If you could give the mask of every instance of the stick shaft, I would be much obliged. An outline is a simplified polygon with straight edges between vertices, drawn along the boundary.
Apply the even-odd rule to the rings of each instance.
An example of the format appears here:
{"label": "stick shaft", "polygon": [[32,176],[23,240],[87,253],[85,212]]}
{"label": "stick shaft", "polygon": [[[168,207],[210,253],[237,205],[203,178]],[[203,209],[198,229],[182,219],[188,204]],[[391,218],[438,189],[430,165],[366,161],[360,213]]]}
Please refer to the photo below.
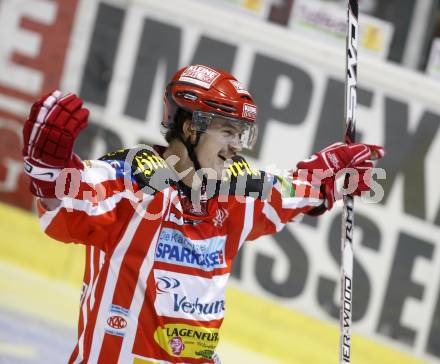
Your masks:
{"label": "stick shaft", "polygon": [[[351,337],[352,315],[353,291],[353,241],[354,219],[354,200],[353,195],[344,195],[343,200],[342,235],[341,236],[341,291],[340,314],[340,364],[350,363],[351,359]],[[358,0],[348,0],[347,23],[346,56],[345,104],[345,133],[344,138],[346,143],[351,143],[355,142],[356,124],[357,83],[357,53],[359,32],[358,23]]]}

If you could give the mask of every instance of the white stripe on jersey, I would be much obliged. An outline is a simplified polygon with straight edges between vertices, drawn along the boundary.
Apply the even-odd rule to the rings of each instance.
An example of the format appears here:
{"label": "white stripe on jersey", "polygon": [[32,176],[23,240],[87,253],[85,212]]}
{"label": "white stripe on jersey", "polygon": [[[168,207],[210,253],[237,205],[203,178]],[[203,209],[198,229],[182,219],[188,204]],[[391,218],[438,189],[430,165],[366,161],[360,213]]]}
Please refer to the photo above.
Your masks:
{"label": "white stripe on jersey", "polygon": [[320,206],[323,202],[323,200],[318,198],[302,197],[286,197],[282,199],[282,208],[287,209],[297,209],[302,208],[308,206]]}
{"label": "white stripe on jersey", "polygon": [[[139,226],[143,219],[143,215],[139,214],[134,214],[131,219],[120,241],[116,247],[110,259],[110,265],[109,272],[107,275],[103,293],[99,307],[95,328],[94,328],[90,354],[88,364],[93,364],[97,363],[100,353],[104,337],[106,320],[106,317],[109,312],[111,305],[116,285],[123,259],[128,249]],[[149,196],[150,198],[146,199],[140,204],[144,211],[146,211],[149,204],[153,199],[154,196]]]}
{"label": "white stripe on jersey", "polygon": [[[155,258],[154,257],[159,234],[161,229],[162,223],[159,224],[152,240],[148,251],[146,257],[145,257],[141,266],[135,290],[130,307],[130,319],[136,322],[138,322],[139,315],[144,301],[147,296],[146,291],[148,287],[146,284],[149,275],[152,269]],[[118,362],[128,362],[132,357],[132,350],[136,336],[137,330],[129,330],[125,336],[120,351]],[[165,216],[171,205],[170,200],[170,189],[163,190],[164,197],[163,198],[162,215]]]}
{"label": "white stripe on jersey", "polygon": [[62,199],[60,205],[53,210],[45,212],[43,216],[40,219],[40,226],[45,230],[50,224],[59,211],[59,210],[63,208],[67,210],[72,209],[76,211],[81,211],[85,212],[88,216],[96,216],[104,214],[111,211],[115,209],[116,205],[124,198],[137,203],[139,201],[132,192],[126,190],[121,192],[117,193],[106,199],[98,202],[97,203],[93,203],[87,200],[74,199],[68,198]]}
{"label": "white stripe on jersey", "polygon": [[281,231],[285,224],[282,223],[280,218],[274,207],[267,202],[265,202],[262,211],[263,213],[268,219],[270,221],[275,225],[276,229],[277,232]]}
{"label": "white stripe on jersey", "polygon": [[87,325],[88,318],[87,313],[87,303],[89,299],[92,289],[94,273],[94,255],[95,247],[91,246],[90,248],[89,261],[89,267],[90,271],[89,282],[86,293],[81,306],[82,313],[83,319],[83,329],[80,335],[78,342],[78,354],[73,364],[79,364],[83,360],[84,350],[84,339],[85,329]]}
{"label": "white stripe on jersey", "polygon": [[243,227],[240,238],[239,245],[238,249],[240,249],[243,244],[246,240],[248,236],[252,229],[254,223],[253,219],[254,211],[254,199],[250,197],[246,197],[246,201],[245,212],[244,218]]}
{"label": "white stripe on jersey", "polygon": [[99,184],[108,181],[117,179],[116,169],[109,164],[110,163],[103,161],[96,160],[87,162],[90,163],[90,167],[85,169],[81,174],[81,178],[82,182],[89,184]]}
{"label": "white stripe on jersey", "polygon": [[[53,210],[45,210],[44,214],[40,216],[39,222],[41,227],[43,231],[47,231],[46,230],[51,223],[52,221],[58,213],[60,208],[62,208],[59,206]],[[40,201],[38,202],[42,204],[42,202]]]}
{"label": "white stripe on jersey", "polygon": [[126,190],[122,192],[117,193],[106,199],[97,203],[93,203],[87,200],[71,199],[63,199],[61,206],[67,209],[73,209],[77,211],[81,211],[85,212],[88,216],[95,216],[103,214],[113,210],[117,204],[124,198],[128,199],[132,201],[136,202],[138,201],[134,196],[134,194]]}
{"label": "white stripe on jersey", "polygon": [[[90,311],[92,310],[95,302],[95,295],[97,283],[99,279],[99,277],[101,273],[102,264],[101,263],[99,267],[97,267],[98,272],[96,275],[96,277],[92,283],[92,289],[90,298],[89,303],[89,307]],[[104,252],[100,251],[100,257],[101,259],[101,254],[104,255]]]}
{"label": "white stripe on jersey", "polygon": [[[114,195],[105,200],[101,201],[97,204],[94,204],[88,201],[73,199],[66,199],[60,200],[61,202],[59,206],[52,210],[46,210],[40,218],[39,220],[42,230],[45,231],[52,222],[62,208],[67,209],[67,210],[71,209],[84,212],[90,216],[96,216],[104,214],[115,209],[116,205],[124,198],[127,198],[127,192],[125,191]],[[130,200],[134,200],[132,198]]]}
{"label": "white stripe on jersey", "polygon": [[[87,313],[92,311],[94,305],[95,299],[95,293],[98,280],[101,273],[101,269],[104,263],[105,253],[101,250],[90,245],[90,257],[89,261],[90,273],[89,285],[87,290],[87,294],[82,303],[81,308],[83,315],[83,330],[78,340],[78,347],[79,351],[76,359],[72,364],[79,364],[83,360],[84,352],[84,339],[86,327],[88,319]],[[96,254],[99,254],[99,266],[96,267],[94,263]]]}

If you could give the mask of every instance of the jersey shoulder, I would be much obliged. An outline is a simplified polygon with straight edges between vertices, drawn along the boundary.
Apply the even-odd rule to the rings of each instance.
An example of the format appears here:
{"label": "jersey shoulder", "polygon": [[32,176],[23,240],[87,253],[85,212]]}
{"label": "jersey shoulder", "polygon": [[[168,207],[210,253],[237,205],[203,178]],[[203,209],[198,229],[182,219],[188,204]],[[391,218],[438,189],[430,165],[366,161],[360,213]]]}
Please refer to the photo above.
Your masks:
{"label": "jersey shoulder", "polygon": [[263,199],[267,198],[273,185],[273,179],[264,171],[252,168],[242,155],[237,155],[232,158],[232,162],[226,170],[226,175],[221,184],[230,184],[229,189],[229,194],[234,195],[238,195]]}
{"label": "jersey shoulder", "polygon": [[116,170],[117,177],[129,177],[134,182],[138,184],[141,189],[148,187],[149,192],[158,192],[168,187],[175,179],[175,173],[169,167],[166,162],[153,147],[145,145],[134,147],[133,148],[121,149],[117,151],[108,153],[98,159],[109,164]]}

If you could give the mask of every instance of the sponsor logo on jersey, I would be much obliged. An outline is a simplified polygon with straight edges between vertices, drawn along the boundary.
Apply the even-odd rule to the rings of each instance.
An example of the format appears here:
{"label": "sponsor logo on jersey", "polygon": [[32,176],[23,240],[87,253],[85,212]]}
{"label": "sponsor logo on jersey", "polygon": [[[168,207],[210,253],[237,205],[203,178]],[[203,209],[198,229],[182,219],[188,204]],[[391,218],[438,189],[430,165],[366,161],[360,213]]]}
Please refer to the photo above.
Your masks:
{"label": "sponsor logo on jersey", "polygon": [[217,78],[220,76],[220,73],[215,70],[205,66],[201,65],[192,65],[185,70],[181,75],[179,79],[181,81],[186,82],[200,86],[209,89]]}
{"label": "sponsor logo on jersey", "polygon": [[173,289],[180,286],[180,282],[177,279],[169,277],[163,276],[165,277],[160,277],[156,278],[156,292],[160,294],[163,293],[168,293],[170,289]]}
{"label": "sponsor logo on jersey", "polygon": [[246,89],[242,83],[236,80],[229,80],[229,82],[233,85],[237,92],[241,94],[245,94],[250,96],[250,94]]}
{"label": "sponsor logo on jersey", "polygon": [[257,109],[255,105],[245,103],[243,106],[242,114],[242,118],[243,117],[253,120],[256,120],[257,116]]}
{"label": "sponsor logo on jersey", "polygon": [[160,234],[155,254],[155,260],[169,263],[201,269],[207,271],[211,271],[216,268],[225,268],[227,265],[225,259],[225,250],[226,236],[217,236],[209,239],[201,240],[191,240],[185,236],[178,230],[167,228],[163,228]]}
{"label": "sponsor logo on jersey", "polygon": [[196,353],[196,354],[204,358],[211,359],[212,359],[214,352],[215,351],[209,350],[202,350],[197,352]]}
{"label": "sponsor logo on jersey", "polygon": [[125,336],[126,330],[125,330],[128,324],[127,318],[129,317],[129,310],[118,305],[111,305],[109,313],[106,321],[107,325],[105,331],[106,333],[117,336]]}
{"label": "sponsor logo on jersey", "polygon": [[185,344],[183,342],[182,338],[178,336],[174,337],[172,337],[169,341],[169,346],[171,349],[174,355],[179,356],[184,349],[185,348]]}
{"label": "sponsor logo on jersey", "polygon": [[134,160],[136,164],[137,168],[136,173],[142,173],[147,177],[151,176],[153,172],[159,169],[164,168],[169,168],[164,159],[148,151],[144,151],[134,156]]}
{"label": "sponsor logo on jersey", "polygon": [[229,216],[229,212],[227,210],[220,208],[216,210],[216,216],[214,217],[212,221],[215,227],[222,227],[224,222],[227,218]]}
{"label": "sponsor logo on jersey", "polygon": [[173,295],[174,303],[173,307],[175,312],[179,312],[180,311],[184,313],[192,314],[196,313],[201,316],[220,313],[225,310],[225,300],[219,300],[206,303],[200,302],[198,297],[195,301],[191,301],[187,296],[181,296],[175,293]]}
{"label": "sponsor logo on jersey", "polygon": [[122,329],[126,327],[127,325],[127,321],[121,316],[116,315],[109,317],[107,320],[107,324],[111,327],[115,329]]}
{"label": "sponsor logo on jersey", "polygon": [[219,330],[216,328],[210,328],[185,324],[166,324],[165,326],[157,328],[154,334],[154,338],[158,345],[170,355],[176,357],[195,358],[193,359],[202,358],[206,359],[211,354],[211,358],[219,341]]}
{"label": "sponsor logo on jersey", "polygon": [[154,273],[156,284],[156,298],[154,303],[156,311],[159,315],[170,317],[183,318],[191,320],[204,321],[221,319],[224,315],[225,307],[224,290],[229,276],[228,274],[216,276],[209,278],[197,277],[181,273],[155,269]]}
{"label": "sponsor logo on jersey", "polygon": [[244,176],[246,175],[257,176],[261,176],[261,172],[258,170],[251,168],[247,162],[243,159],[241,160],[237,160],[230,164],[226,170],[225,170],[227,175],[223,177],[224,182],[231,180],[232,177]]}

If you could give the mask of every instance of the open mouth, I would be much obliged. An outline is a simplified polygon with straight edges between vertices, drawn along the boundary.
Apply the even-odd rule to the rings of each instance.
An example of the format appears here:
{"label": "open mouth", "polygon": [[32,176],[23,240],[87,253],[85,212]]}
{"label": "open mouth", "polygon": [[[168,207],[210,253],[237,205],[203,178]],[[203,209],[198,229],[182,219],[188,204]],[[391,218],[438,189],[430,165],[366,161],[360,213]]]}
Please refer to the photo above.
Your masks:
{"label": "open mouth", "polygon": [[220,151],[217,155],[221,160],[226,161],[231,159],[236,155],[235,153],[231,153],[225,152],[226,153],[221,152]]}

